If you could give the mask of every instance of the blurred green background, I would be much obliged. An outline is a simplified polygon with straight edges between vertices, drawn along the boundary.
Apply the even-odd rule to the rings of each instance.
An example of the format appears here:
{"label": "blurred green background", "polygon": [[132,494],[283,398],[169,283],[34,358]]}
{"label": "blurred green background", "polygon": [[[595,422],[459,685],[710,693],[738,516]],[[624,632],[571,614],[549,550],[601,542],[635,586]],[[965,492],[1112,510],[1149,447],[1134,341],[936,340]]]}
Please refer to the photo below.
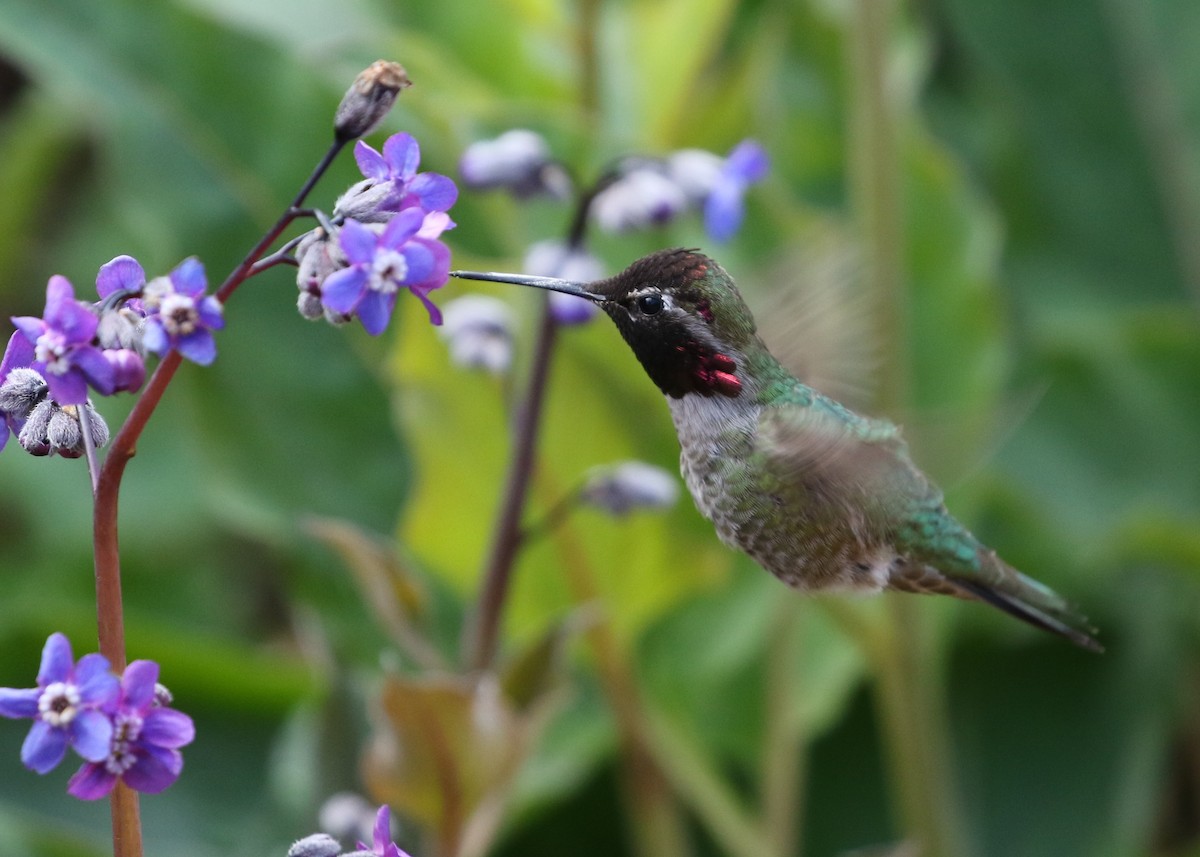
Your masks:
{"label": "blurred green background", "polygon": [[[596,241],[610,271],[662,245],[700,246],[717,256],[761,310],[788,293],[834,295],[833,322],[784,335],[803,357],[827,339],[823,360],[866,391],[853,403],[903,421],[919,462],[943,482],[951,508],[1012,563],[1076,600],[1100,628],[1108,653],[1094,657],[976,605],[925,600],[822,603],[802,600],[722,546],[686,500],[668,514],[615,520],[587,511],[521,556],[505,626],[505,652],[520,653],[586,601],[588,633],[571,637],[561,675],[526,719],[530,751],[506,796],[495,855],[555,855],[678,854],[834,855],[922,840],[929,854],[1036,857],[1200,854],[1200,64],[1200,5],[1193,0],[925,0],[610,0],[239,2],[232,0],[0,0],[0,316],[40,313],[48,276],[62,272],[83,296],[104,260],[129,252],[154,275],[195,253],[218,283],[279,213],[327,145],[333,108],[354,74],[380,56],[404,62],[414,82],[384,127],[417,135],[425,168],[451,175],[466,144],[515,126],[535,128],[584,177],[618,154],[697,146],[720,152],[753,135],[773,156],[770,179],[751,193],[747,225],[728,247],[711,247],[694,219],[654,233]],[[290,269],[273,269],[231,300],[215,366],[181,370],[130,464],[120,508],[130,657],[152,657],[199,732],[178,785],[142,803],[148,853],[188,857],[282,855],[333,791],[364,788],[359,765],[384,667],[412,676],[345,561],[304,526],[316,515],[400,541],[403,589],[422,630],[450,656],[479,578],[505,471],[512,384],[455,368],[415,301],[380,340],[299,319]],[[45,636],[60,629],[88,652],[95,638],[87,480],[80,462],[32,459],[10,443],[0,461],[0,686],[29,686]],[[595,465],[635,457],[674,469],[677,449],[665,407],[607,321],[564,332],[555,359],[530,519]],[[41,778],[18,766],[24,723],[0,723],[0,854],[105,854],[108,807],[67,798],[63,769]],[[458,267],[514,269],[528,244],[566,230],[562,206],[463,193],[448,237]],[[520,389],[537,298],[498,290],[523,319],[514,384]],[[394,804],[415,857],[436,854],[418,808]],[[310,200],[325,209],[357,173],[344,156]],[[101,404],[114,430],[129,401]]]}

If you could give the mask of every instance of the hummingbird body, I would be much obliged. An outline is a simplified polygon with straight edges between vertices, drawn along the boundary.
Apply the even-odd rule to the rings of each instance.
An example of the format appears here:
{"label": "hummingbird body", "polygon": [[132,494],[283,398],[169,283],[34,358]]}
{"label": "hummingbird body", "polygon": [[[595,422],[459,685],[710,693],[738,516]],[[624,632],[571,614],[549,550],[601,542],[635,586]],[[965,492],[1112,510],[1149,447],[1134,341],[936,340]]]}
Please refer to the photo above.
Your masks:
{"label": "hummingbird body", "polygon": [[860,416],[801,382],[772,356],[756,332],[754,320],[729,275],[712,260],[692,250],[665,250],[639,260],[614,278],[584,285],[540,278],[455,272],[459,276],[538,286],[581,295],[597,302],[611,317],[649,375],[666,396],[681,448],[681,472],[700,512],[711,521],[723,542],[744,552],[791,587],[807,591],[832,590],[874,592],[886,589],[943,594],[983,601],[1086,648],[1101,650],[1085,620],[1052,590],[1009,567],[950,514],[937,487],[915,466],[896,425]]}

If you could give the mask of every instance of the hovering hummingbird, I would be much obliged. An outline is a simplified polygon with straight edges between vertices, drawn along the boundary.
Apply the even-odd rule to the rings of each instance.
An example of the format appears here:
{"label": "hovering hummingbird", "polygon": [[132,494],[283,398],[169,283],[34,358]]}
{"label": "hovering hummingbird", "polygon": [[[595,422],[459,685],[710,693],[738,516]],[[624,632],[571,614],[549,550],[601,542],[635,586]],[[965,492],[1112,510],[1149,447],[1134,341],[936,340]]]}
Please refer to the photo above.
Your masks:
{"label": "hovering hummingbird", "polygon": [[669,249],[641,258],[615,277],[585,284],[552,278],[455,270],[453,277],[537,287],[579,296],[595,302],[611,317],[651,379],[666,396],[681,447],[681,470],[697,506],[725,543],[743,551],[785,583],[799,590],[900,591],[943,594],[984,602],[1089,650],[1103,651],[1087,621],[1053,590],[1008,566],[946,510],[941,491],[915,466],[897,427],[888,421],[864,418],[801,382],[773,357],[756,332],[755,322],[730,275],[715,261],[694,250]]}

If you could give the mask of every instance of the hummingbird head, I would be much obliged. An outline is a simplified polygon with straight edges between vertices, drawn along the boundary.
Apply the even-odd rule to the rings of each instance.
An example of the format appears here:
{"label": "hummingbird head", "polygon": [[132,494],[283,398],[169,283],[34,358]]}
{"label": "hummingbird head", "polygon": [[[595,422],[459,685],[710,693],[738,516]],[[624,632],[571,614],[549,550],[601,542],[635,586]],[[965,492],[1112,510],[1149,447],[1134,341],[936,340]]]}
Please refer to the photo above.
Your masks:
{"label": "hummingbird head", "polygon": [[595,301],[612,319],[652,380],[669,396],[680,398],[689,393],[736,398],[741,393],[745,377],[741,365],[744,351],[756,341],[754,320],[731,277],[714,260],[692,249],[668,249],[643,257],[612,278],[584,284],[550,278],[460,271],[450,272],[455,277],[531,286],[573,294]]}

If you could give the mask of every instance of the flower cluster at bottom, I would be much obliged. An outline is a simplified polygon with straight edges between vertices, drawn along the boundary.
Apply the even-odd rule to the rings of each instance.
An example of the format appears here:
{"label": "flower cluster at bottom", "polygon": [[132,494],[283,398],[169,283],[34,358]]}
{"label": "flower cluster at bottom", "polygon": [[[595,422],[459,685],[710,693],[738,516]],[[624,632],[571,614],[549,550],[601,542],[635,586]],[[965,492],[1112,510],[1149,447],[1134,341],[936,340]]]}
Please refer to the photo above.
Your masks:
{"label": "flower cluster at bottom", "polygon": [[350,852],[343,852],[337,840],[327,834],[315,834],[304,838],[294,843],[287,853],[287,857],[411,857],[391,840],[390,810],[387,805],[382,805],[377,812],[373,832],[373,844],[369,846],[361,842],[357,843],[357,849]]}
{"label": "flower cluster at bottom", "polygon": [[179,777],[183,762],[179,748],[192,742],[195,728],[189,716],[169,707],[170,695],[158,681],[159,665],[151,660],[132,661],[119,678],[111,671],[109,661],[99,654],[88,654],[75,662],[69,640],[62,633],[53,633],[44,646],[35,689],[0,688],[0,716],[35,721],[21,749],[22,763],[39,774],[46,774],[61,762],[70,746],[86,762],[71,778],[67,792],[80,799],[93,800],[109,794],[119,780],[136,791],[152,793],[162,792]]}

